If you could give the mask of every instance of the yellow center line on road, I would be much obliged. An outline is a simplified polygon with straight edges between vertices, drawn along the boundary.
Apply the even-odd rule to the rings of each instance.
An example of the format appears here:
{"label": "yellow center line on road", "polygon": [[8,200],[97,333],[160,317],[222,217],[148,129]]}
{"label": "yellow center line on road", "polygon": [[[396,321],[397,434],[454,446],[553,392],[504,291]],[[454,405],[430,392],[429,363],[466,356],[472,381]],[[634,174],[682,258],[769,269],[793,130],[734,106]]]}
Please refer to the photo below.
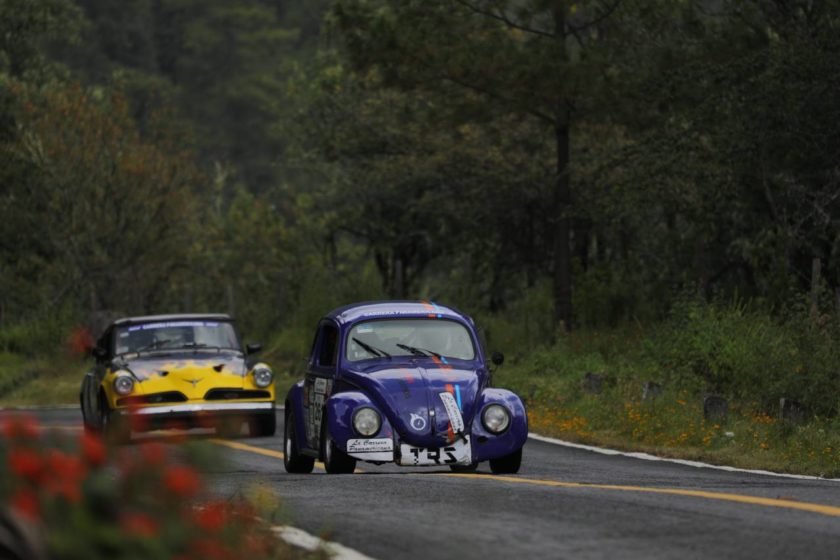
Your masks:
{"label": "yellow center line on road", "polygon": [[[285,456],[283,452],[263,448],[228,440],[214,438],[209,440],[213,443],[219,445],[242,451],[249,452],[283,460]],[[322,462],[316,462],[315,464],[317,468],[324,470],[325,468]],[[356,473],[363,472],[356,468]]]}
{"label": "yellow center line on road", "polygon": [[[821,504],[728,493],[672,488],[566,482],[550,480],[498,475],[489,475],[474,473],[442,473],[436,472],[429,475],[530,485],[548,487],[649,493],[681,496],[739,503],[760,506],[805,511],[840,518],[840,507]],[[281,452],[262,448],[227,440],[213,439],[211,442],[231,448],[281,459],[285,456]],[[323,463],[317,462],[317,467],[324,469]],[[356,473],[364,472],[357,468]]]}
{"label": "yellow center line on road", "polygon": [[565,482],[508,476],[465,473],[447,473],[443,476],[463,478],[488,480],[553,487],[606,490],[632,492],[640,492],[681,496],[733,502],[746,504],[806,511],[834,517],[840,517],[840,507],[821,504],[727,493],[673,488],[646,487],[642,486],[600,484]]}

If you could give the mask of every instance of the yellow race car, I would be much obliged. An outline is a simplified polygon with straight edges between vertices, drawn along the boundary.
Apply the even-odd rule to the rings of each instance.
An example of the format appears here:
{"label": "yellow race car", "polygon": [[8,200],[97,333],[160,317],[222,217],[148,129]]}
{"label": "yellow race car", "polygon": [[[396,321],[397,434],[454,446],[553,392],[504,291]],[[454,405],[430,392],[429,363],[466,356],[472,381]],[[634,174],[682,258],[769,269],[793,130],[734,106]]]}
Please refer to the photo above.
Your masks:
{"label": "yellow race car", "polygon": [[262,348],[257,344],[241,345],[230,316],[222,314],[182,314],[125,318],[113,322],[105,331],[91,351],[96,361],[94,368],[85,375],[79,394],[85,429],[101,432],[114,441],[127,441],[133,431],[145,431],[163,428],[226,427],[240,428],[243,421],[248,421],[251,435],[270,436],[276,431],[274,375],[270,367],[252,358]]}

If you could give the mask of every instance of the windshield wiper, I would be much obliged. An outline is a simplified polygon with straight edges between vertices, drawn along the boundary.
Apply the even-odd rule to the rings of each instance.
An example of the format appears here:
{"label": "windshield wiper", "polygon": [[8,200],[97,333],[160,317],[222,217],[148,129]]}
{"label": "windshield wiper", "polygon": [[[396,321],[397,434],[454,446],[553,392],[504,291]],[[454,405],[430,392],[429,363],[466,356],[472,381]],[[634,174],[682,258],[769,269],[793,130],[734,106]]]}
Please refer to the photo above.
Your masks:
{"label": "windshield wiper", "polygon": [[152,350],[158,349],[163,346],[171,343],[172,341],[168,339],[160,339],[162,340],[157,340],[147,345],[141,347],[135,350],[136,353]]}
{"label": "windshield wiper", "polygon": [[216,350],[218,353],[222,348],[219,346],[213,345],[209,345],[205,343],[191,342],[186,342],[179,347],[182,349],[207,349]]}
{"label": "windshield wiper", "polygon": [[442,355],[434,351],[422,348],[407,345],[399,343],[397,343],[396,346],[409,352],[414,355],[418,356],[422,356],[426,357],[433,356],[437,358],[442,358]]}
{"label": "windshield wiper", "polygon": [[378,357],[392,357],[388,353],[383,350],[374,347],[362,341],[355,337],[353,337],[352,340],[362,347],[366,351]]}

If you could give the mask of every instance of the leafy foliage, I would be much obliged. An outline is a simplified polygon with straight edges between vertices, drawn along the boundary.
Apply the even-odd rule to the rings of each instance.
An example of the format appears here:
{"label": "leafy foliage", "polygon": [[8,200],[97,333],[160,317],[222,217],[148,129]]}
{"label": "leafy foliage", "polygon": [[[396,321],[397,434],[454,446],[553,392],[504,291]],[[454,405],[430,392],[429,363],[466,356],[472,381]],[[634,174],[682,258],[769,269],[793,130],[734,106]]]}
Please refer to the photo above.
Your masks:
{"label": "leafy foliage", "polygon": [[[162,137],[153,143],[138,136],[124,99],[117,94],[99,100],[76,85],[56,86],[37,91],[12,80],[4,85],[14,108],[16,135],[0,147],[3,161],[3,181],[7,186],[0,203],[0,249],[12,275],[3,275],[4,303],[12,314],[27,309],[53,309],[67,301],[89,302],[93,309],[159,305],[163,286],[184,260],[196,170],[189,160]],[[41,280],[33,286],[32,277]]]}
{"label": "leafy foliage", "polygon": [[21,530],[7,532],[3,543],[5,552],[16,558],[206,558],[234,558],[245,554],[252,558],[283,558],[300,556],[278,541],[265,520],[276,513],[276,499],[256,496],[253,504],[240,498],[227,500],[208,497],[203,473],[216,458],[206,444],[188,444],[180,449],[154,442],[123,449],[108,449],[97,436],[85,433],[78,439],[55,433],[44,433],[31,419],[11,417],[4,420],[0,459],[3,475],[0,490],[1,515]]}

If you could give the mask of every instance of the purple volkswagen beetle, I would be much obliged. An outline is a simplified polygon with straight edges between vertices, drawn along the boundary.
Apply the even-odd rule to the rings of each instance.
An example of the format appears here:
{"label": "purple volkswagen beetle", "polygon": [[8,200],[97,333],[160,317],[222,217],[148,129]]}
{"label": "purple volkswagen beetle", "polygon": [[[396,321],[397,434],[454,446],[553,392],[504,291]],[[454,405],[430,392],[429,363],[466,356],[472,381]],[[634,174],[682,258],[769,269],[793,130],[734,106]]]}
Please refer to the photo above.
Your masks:
{"label": "purple volkswagen beetle", "polygon": [[[292,387],[285,400],[284,463],[287,473],[310,473],[317,458],[322,460],[328,473],[353,473],[358,460],[380,464],[392,462],[402,466],[448,466],[457,473],[475,470],[480,462],[489,461],[492,473],[518,473],[528,431],[527,416],[521,399],[512,392],[490,386],[491,374],[472,319],[456,310],[427,302],[364,302],[335,309],[319,322],[305,378]],[[500,365],[504,359],[500,354],[493,354],[493,364]]]}

